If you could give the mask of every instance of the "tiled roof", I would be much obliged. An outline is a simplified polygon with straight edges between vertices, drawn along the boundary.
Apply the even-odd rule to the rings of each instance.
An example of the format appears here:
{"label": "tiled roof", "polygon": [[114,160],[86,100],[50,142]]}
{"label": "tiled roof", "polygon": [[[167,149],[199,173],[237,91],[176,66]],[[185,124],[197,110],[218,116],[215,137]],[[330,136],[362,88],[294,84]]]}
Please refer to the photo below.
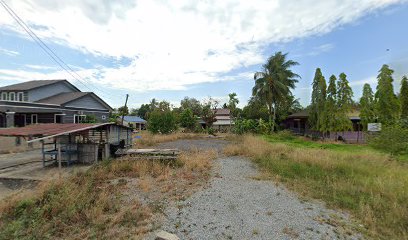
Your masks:
{"label": "tiled roof", "polygon": [[0,91],[24,91],[29,90],[40,87],[52,84],[59,82],[65,81],[67,80],[34,80],[32,81],[31,81],[15,84],[2,87],[0,87]]}
{"label": "tiled roof", "polygon": [[70,102],[74,100],[82,97],[92,93],[86,92],[63,92],[65,93],[61,93],[45,98],[41,99],[35,102],[40,103],[55,104],[62,105],[66,103]]}

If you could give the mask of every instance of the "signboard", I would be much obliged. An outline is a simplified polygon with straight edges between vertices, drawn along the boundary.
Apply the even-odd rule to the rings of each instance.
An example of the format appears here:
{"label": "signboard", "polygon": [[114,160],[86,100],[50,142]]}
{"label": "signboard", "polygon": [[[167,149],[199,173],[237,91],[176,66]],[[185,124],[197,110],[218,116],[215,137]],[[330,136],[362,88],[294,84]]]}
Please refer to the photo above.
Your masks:
{"label": "signboard", "polygon": [[381,123],[368,123],[367,131],[368,130],[370,132],[376,132],[381,131]]}

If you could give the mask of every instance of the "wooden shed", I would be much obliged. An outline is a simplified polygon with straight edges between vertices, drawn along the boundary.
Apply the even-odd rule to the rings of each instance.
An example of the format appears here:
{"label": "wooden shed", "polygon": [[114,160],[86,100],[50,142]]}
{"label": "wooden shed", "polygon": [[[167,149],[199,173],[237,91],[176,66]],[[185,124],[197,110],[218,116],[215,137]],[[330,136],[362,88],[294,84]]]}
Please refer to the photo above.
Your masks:
{"label": "wooden shed", "polygon": [[0,129],[0,136],[4,136],[21,138],[25,138],[28,144],[35,142],[41,142],[43,159],[43,165],[45,166],[47,162],[58,162],[59,166],[63,163],[70,164],[74,162],[87,163],[92,163],[112,157],[118,148],[126,149],[132,146],[132,129],[124,126],[111,123],[103,123],[101,124],[41,124],[31,125],[20,128],[16,128]]}

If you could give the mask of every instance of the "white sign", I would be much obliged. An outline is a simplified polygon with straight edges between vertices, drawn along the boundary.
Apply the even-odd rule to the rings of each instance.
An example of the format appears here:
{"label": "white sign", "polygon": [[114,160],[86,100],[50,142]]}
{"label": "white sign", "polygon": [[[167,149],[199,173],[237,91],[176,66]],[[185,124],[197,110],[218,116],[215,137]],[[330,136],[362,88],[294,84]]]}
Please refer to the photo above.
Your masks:
{"label": "white sign", "polygon": [[368,123],[368,125],[367,130],[371,132],[376,132],[381,131],[381,123]]}

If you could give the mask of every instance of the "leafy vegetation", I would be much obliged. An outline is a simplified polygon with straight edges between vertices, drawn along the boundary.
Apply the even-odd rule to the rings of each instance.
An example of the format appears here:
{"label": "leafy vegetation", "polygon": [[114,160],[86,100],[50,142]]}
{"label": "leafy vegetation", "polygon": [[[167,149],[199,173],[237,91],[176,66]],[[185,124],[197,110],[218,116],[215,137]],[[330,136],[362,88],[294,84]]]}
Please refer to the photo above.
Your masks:
{"label": "leafy vegetation", "polygon": [[384,126],[380,132],[376,135],[372,136],[369,140],[370,145],[377,149],[387,152],[391,153],[393,155],[404,155],[404,154],[408,155],[408,128],[404,127],[400,124],[394,124],[392,125]]}
{"label": "leafy vegetation", "polygon": [[393,79],[392,75],[394,71],[390,69],[388,65],[383,65],[377,77],[378,81],[377,88],[375,95],[375,106],[377,117],[379,122],[386,125],[393,124],[399,119],[400,115],[400,111],[399,102],[397,97],[394,92],[393,87]]}
{"label": "leafy vegetation", "polygon": [[172,132],[177,129],[176,118],[174,114],[174,113],[169,110],[164,110],[162,111],[157,109],[150,113],[150,116],[148,122],[148,130],[153,133],[157,133],[168,134]]}
{"label": "leafy vegetation", "polygon": [[252,95],[258,99],[267,106],[269,115],[269,122],[275,124],[276,124],[276,117],[278,106],[292,95],[291,90],[295,88],[295,84],[300,76],[293,72],[290,68],[299,64],[292,60],[287,60],[287,54],[282,54],[282,52],[276,52],[273,56],[269,57],[266,63],[262,67],[262,71],[254,73],[255,85],[252,90]]}
{"label": "leafy vegetation", "polygon": [[362,232],[376,239],[406,239],[408,231],[408,195],[406,191],[408,187],[408,166],[403,163],[396,161],[389,155],[381,153],[366,146],[334,143],[314,142],[295,137],[287,133],[267,136],[265,140],[260,137],[248,135],[237,139],[235,143],[225,148],[225,153],[231,155],[243,155],[251,158],[265,171],[264,178],[270,178],[283,183],[289,188],[298,192],[304,196],[324,200],[329,206],[346,210],[362,223],[365,228],[357,226]]}

